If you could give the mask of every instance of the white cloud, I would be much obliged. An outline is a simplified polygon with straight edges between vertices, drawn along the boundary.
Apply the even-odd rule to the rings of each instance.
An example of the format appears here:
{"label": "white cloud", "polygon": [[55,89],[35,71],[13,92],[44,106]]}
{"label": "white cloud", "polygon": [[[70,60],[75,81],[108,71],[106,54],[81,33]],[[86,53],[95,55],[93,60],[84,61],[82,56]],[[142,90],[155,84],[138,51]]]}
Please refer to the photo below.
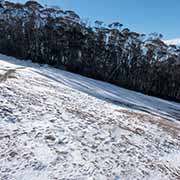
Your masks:
{"label": "white cloud", "polygon": [[164,42],[169,45],[171,44],[172,45],[180,45],[180,38],[175,39],[165,40]]}

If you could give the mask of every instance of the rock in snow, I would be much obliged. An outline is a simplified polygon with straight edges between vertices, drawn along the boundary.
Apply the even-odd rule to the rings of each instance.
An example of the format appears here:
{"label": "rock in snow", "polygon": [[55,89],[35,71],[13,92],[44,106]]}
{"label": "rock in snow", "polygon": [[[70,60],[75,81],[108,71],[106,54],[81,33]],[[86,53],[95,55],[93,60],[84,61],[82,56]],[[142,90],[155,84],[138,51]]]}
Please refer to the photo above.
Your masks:
{"label": "rock in snow", "polygon": [[24,66],[27,68],[17,70],[17,79],[8,79],[0,84],[0,179],[3,180],[109,180],[175,180],[180,178],[180,129],[179,121],[180,104],[166,101],[160,99],[147,96],[127,90],[102,82],[94,80],[70,73],[48,67],[44,67],[30,62],[21,61],[1,55],[0,66],[4,69],[11,69]]}

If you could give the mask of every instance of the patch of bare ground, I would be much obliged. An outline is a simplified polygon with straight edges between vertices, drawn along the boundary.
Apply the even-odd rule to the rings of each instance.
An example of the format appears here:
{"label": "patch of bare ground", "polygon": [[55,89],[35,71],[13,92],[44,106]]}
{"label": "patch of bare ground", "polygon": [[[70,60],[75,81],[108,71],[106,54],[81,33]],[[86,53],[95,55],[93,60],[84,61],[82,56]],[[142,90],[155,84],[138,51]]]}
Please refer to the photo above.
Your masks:
{"label": "patch of bare ground", "polygon": [[133,119],[135,118],[142,122],[149,122],[153,124],[155,124],[157,125],[165,131],[172,136],[173,136],[173,138],[180,140],[180,124],[177,122],[172,121],[168,119],[162,117],[158,117],[154,115],[155,116],[151,115],[147,114],[149,113],[144,113],[132,111],[124,110],[114,110],[121,113],[125,113],[123,114],[125,115],[127,119]]}

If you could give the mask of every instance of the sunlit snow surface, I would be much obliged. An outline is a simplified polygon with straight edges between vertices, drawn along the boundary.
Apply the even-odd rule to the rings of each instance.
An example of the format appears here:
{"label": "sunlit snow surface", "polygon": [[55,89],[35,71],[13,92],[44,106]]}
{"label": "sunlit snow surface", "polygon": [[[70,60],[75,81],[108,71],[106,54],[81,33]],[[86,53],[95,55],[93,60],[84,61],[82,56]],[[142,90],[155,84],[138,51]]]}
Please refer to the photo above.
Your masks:
{"label": "sunlit snow surface", "polygon": [[51,68],[37,65],[27,62],[19,61],[1,54],[0,59],[0,69],[13,68],[20,66],[25,66],[25,69],[17,70],[17,79],[10,79],[0,85],[0,180],[111,180],[134,180],[139,179],[152,180],[166,180],[170,179],[175,180],[180,178],[180,127],[179,123],[180,115],[180,105],[177,103],[170,102],[147,96],[120,88],[103,82],[92,80],[81,76]]}

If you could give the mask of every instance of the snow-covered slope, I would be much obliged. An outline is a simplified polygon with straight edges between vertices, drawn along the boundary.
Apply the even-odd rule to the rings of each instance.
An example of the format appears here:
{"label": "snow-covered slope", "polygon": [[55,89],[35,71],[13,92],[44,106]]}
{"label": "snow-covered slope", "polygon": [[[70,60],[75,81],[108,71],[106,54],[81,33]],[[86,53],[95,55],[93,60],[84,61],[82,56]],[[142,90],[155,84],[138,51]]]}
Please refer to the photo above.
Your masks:
{"label": "snow-covered slope", "polygon": [[7,81],[0,84],[0,179],[5,180],[25,180],[29,179],[34,180],[117,180],[150,179],[161,180],[170,179],[174,180],[180,178],[180,126],[178,121],[180,108],[179,104],[158,99],[127,90],[102,82],[83,77],[78,75],[47,67],[21,61],[1,55],[0,65],[2,69],[14,68],[25,65],[25,69],[21,69],[17,70],[17,79],[7,79]]}
{"label": "snow-covered slope", "polygon": [[172,39],[163,41],[168,45],[172,45],[170,44],[175,45],[180,45],[180,38],[176,38],[178,39]]}

